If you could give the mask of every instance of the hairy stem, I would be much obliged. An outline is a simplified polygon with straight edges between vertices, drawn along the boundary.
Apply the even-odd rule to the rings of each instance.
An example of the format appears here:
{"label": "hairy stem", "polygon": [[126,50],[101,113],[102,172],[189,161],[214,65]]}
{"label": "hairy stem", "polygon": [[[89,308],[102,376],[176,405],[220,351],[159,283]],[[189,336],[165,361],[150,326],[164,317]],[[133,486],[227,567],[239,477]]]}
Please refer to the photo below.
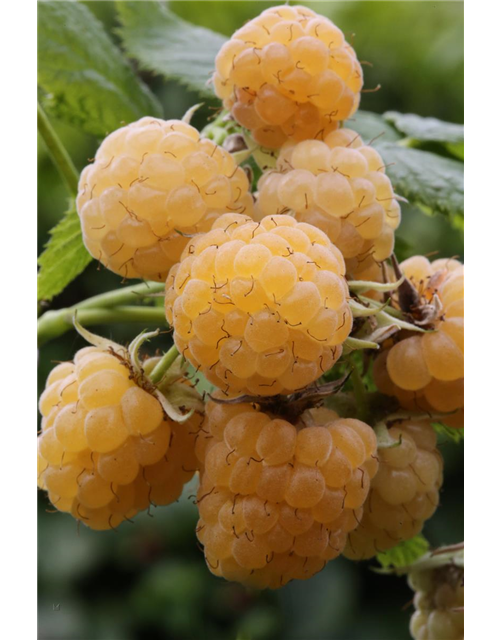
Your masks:
{"label": "hairy stem", "polygon": [[[104,309],[117,306],[129,305],[155,294],[161,293],[164,289],[164,283],[148,282],[141,284],[137,284],[103,293],[89,298],[71,307],[57,310],[46,311],[39,319],[38,324],[38,335],[40,344],[60,335],[73,328],[72,319],[75,311],[79,312],[79,320],[81,317],[81,311],[91,309]],[[71,320],[69,324],[65,321],[69,317]]]}
{"label": "hairy stem", "polygon": [[37,122],[38,130],[44,141],[54,162],[58,169],[71,195],[75,196],[78,190],[78,185],[79,175],[67,151],[52,126],[41,106],[37,102]]}
{"label": "hairy stem", "polygon": [[79,304],[74,307],[47,312],[38,320],[38,343],[39,347],[52,339],[56,338],[73,328],[73,318],[76,310],[78,321],[84,326],[90,326],[99,324],[124,323],[138,323],[144,325],[164,326],[166,325],[164,307],[128,306],[119,306],[108,308],[82,308]]}
{"label": "hairy stem", "polygon": [[79,303],[70,309],[87,309],[94,308],[111,307],[119,305],[127,305],[148,298],[149,295],[160,293],[164,291],[165,287],[164,283],[150,282],[132,285],[100,294],[87,299]]}
{"label": "hairy stem", "polygon": [[156,365],[148,377],[154,385],[160,382],[165,374],[176,359],[179,355],[179,353],[176,346],[174,344],[162,357],[160,361]]}

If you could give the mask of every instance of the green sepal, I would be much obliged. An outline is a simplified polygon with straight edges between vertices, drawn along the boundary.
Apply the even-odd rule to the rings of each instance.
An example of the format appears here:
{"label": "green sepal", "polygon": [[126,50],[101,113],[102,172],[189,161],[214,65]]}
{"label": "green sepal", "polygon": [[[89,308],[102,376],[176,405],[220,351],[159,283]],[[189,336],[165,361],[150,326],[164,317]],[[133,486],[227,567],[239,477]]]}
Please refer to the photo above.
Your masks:
{"label": "green sepal", "polygon": [[346,354],[356,350],[369,349],[379,349],[379,345],[375,342],[368,340],[361,339],[349,337],[343,342],[343,349]]}
{"label": "green sepal", "polygon": [[243,129],[242,133],[248,148],[252,153],[254,159],[259,168],[264,171],[275,169],[279,151],[269,149],[258,145],[251,137],[249,132]]}
{"label": "green sepal", "polygon": [[189,108],[185,113],[181,119],[183,123],[190,124],[192,118],[194,114],[198,109],[202,107],[204,103],[197,103]]}
{"label": "green sepal", "polygon": [[182,423],[189,419],[195,411],[203,412],[204,406],[202,399],[194,387],[181,382],[176,382],[172,384],[163,386],[161,391],[156,387],[154,394],[160,402],[167,416],[175,422]]}
{"label": "green sepal", "polygon": [[399,447],[401,444],[401,437],[397,440],[392,437],[389,433],[387,424],[383,421],[375,425],[374,429],[377,439],[377,449],[387,449]]}
{"label": "green sepal", "polygon": [[[353,317],[364,317],[373,316],[379,314],[384,308],[384,306],[378,307],[370,305],[366,306],[358,302],[354,299],[351,299],[348,303],[352,313]],[[388,305],[389,301],[385,304]]]}
{"label": "green sepal", "polygon": [[144,373],[143,365],[139,353],[140,349],[145,342],[159,335],[159,330],[157,329],[156,331],[150,332],[143,331],[133,339],[128,348],[129,358],[134,371],[137,376],[142,376]]}
{"label": "green sepal", "polygon": [[77,311],[75,310],[73,317],[73,324],[78,334],[91,345],[104,351],[112,351],[117,353],[124,357],[127,357],[127,349],[122,345],[93,333],[84,328],[77,320]]}
{"label": "green sepal", "polygon": [[399,287],[405,279],[404,274],[400,279],[395,282],[383,283],[367,281],[356,281],[358,280],[346,281],[350,289],[361,292],[373,290],[379,292],[389,292],[398,289]]}

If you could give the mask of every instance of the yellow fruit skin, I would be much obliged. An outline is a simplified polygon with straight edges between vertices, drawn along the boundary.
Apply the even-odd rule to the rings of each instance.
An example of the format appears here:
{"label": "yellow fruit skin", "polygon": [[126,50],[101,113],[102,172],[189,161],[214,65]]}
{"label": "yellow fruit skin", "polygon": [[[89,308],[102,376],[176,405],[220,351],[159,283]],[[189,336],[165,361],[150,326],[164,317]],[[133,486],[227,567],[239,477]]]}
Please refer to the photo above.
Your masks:
{"label": "yellow fruit skin", "polygon": [[96,154],[95,161],[81,172],[76,203],[85,244],[92,256],[109,269],[126,278],[137,278],[164,281],[171,266],[177,262],[191,234],[209,229],[213,220],[224,212],[237,211],[251,215],[253,204],[246,175],[228,152],[207,139],[201,139],[195,128],[181,121],[145,117],[112,133],[103,141]]}
{"label": "yellow fruit skin", "polygon": [[452,565],[446,565],[442,568],[414,570],[409,575],[409,584],[416,591],[413,601],[415,609],[410,622],[410,633],[414,640],[425,638],[432,640],[464,640],[464,568]]}
{"label": "yellow fruit skin", "polygon": [[278,148],[287,140],[321,139],[338,128],[339,122],[352,116],[358,108],[363,80],[362,68],[352,47],[345,41],[343,33],[329,20],[304,7],[277,6],[266,10],[233,34],[232,38],[226,42],[217,55],[213,83],[215,92],[223,101],[224,106],[240,124],[250,130],[257,143],[269,148]]}
{"label": "yellow fruit skin", "polygon": [[348,305],[344,261],[339,251],[320,230],[287,216],[270,216],[258,222],[239,214],[229,214],[218,219],[210,232],[191,239],[182,256],[180,263],[172,268],[167,279],[165,303],[167,321],[174,329],[174,340],[180,352],[215,385],[228,395],[246,393],[263,396],[285,393],[308,386],[331,368],[341,355],[342,345],[352,329],[352,314]]}
{"label": "yellow fruit skin", "polygon": [[370,558],[395,546],[401,541],[410,539],[420,532],[424,523],[435,511],[439,502],[439,492],[442,482],[442,460],[437,447],[435,431],[428,421],[413,422],[406,421],[397,424],[389,429],[389,435],[401,445],[393,448],[378,448],[377,454],[379,469],[372,482],[370,491],[366,501],[362,520],[356,530],[349,533],[344,555],[351,559],[362,560]]}
{"label": "yellow fruit skin", "polygon": [[308,579],[341,553],[348,535],[357,525],[362,515],[364,502],[377,467],[375,458],[376,440],[373,430],[363,422],[339,418],[335,412],[325,409],[309,409],[292,422],[273,414],[258,410],[251,404],[223,405],[210,400],[207,404],[205,420],[197,435],[196,450],[201,469],[201,476],[197,502],[200,518],[197,529],[198,540],[203,544],[207,565],[213,574],[254,587],[278,589],[293,579]]}
{"label": "yellow fruit skin", "polygon": [[265,172],[259,180],[256,218],[283,213],[293,214],[298,221],[309,223],[321,229],[340,250],[344,257],[348,274],[350,278],[382,281],[381,262],[390,256],[394,247],[394,231],[399,226],[401,214],[399,204],[389,179],[386,175],[384,162],[376,150],[364,144],[358,133],[346,128],[326,135],[325,140],[306,140],[298,142],[288,142],[283,145],[277,160],[277,171]]}
{"label": "yellow fruit skin", "polygon": [[38,439],[38,486],[48,491],[48,496],[55,509],[70,513],[79,521],[96,530],[114,529],[126,519],[131,520],[137,513],[154,505],[168,504],[178,499],[186,482],[193,476],[199,465],[194,452],[195,438],[194,433],[203,419],[197,413],[180,425],[166,417],[158,400],[137,384],[129,367],[116,357],[96,347],[88,347],[76,352],[74,362],[58,364],[48,378],[46,388],[41,397],[42,429]]}
{"label": "yellow fruit skin", "polygon": [[416,256],[402,263],[401,267],[404,273],[417,289],[422,303],[432,304],[438,307],[438,312],[428,328],[433,331],[424,335],[401,333],[395,343],[390,341],[375,361],[374,381],[382,392],[396,397],[402,407],[416,411],[429,411],[446,414],[439,419],[452,427],[463,428],[464,388],[464,266],[455,259],[440,259],[433,262],[422,256]]}

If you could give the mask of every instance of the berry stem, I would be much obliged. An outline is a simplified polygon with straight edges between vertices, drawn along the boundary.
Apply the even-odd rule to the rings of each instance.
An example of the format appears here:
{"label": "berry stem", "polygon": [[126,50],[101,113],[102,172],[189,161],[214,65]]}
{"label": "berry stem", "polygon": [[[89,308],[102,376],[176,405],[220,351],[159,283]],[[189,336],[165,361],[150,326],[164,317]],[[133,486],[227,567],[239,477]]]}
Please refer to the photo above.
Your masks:
{"label": "berry stem", "polygon": [[238,133],[241,131],[241,127],[230,117],[228,111],[222,110],[216,117],[205,126],[201,132],[202,137],[212,140],[218,145],[222,145],[225,139],[232,133]]}
{"label": "berry stem", "polygon": [[164,291],[165,286],[163,282],[146,282],[142,284],[137,284],[107,292],[94,296],[83,301],[70,308],[74,310],[107,307],[105,308],[121,305],[126,305],[142,299],[147,299],[149,295],[160,293]]}
{"label": "berry stem", "polygon": [[38,347],[73,328],[73,320],[75,309],[78,310],[78,321],[84,326],[89,326],[103,324],[122,323],[122,322],[164,326],[166,324],[164,311],[163,307],[129,306],[118,306],[110,308],[86,308],[76,305],[75,307],[46,312],[38,321]]}
{"label": "berry stem", "polygon": [[204,132],[206,133],[206,137],[214,141],[218,145],[222,145],[224,141],[229,135],[226,129],[218,126],[214,126],[208,125],[211,128],[205,127]]}
{"label": "berry stem", "polygon": [[176,346],[174,344],[163,356],[159,362],[156,365],[148,377],[153,384],[157,384],[161,381],[164,375],[179,355],[179,353]]}
{"label": "berry stem", "polygon": [[79,175],[66,149],[59,138],[42,108],[37,102],[37,124],[38,130],[44,141],[54,162],[60,173],[71,195],[75,196],[78,190],[78,185]]}

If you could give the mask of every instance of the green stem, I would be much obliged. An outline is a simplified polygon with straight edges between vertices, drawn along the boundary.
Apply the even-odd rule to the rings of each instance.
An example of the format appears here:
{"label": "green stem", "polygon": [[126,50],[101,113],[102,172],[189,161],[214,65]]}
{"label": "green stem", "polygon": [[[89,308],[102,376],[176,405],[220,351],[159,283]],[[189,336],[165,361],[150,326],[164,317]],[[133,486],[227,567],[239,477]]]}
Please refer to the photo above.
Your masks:
{"label": "green stem", "polygon": [[361,420],[365,420],[367,416],[368,410],[367,392],[361,376],[356,364],[352,358],[349,358],[350,363],[352,368],[352,372],[350,378],[352,382],[357,408],[358,415]]}
{"label": "green stem", "polygon": [[156,365],[148,377],[153,384],[159,383],[162,379],[164,375],[179,355],[179,352],[174,344],[163,356],[159,362]]}
{"label": "green stem", "polygon": [[76,307],[47,312],[38,320],[38,343],[39,347],[73,328],[73,319],[75,310],[78,310],[78,321],[84,326],[90,326],[100,324],[121,323],[121,322],[163,326],[166,324],[164,307],[126,306],[119,306],[111,308],[82,308],[77,305]]}
{"label": "green stem", "polygon": [[142,284],[136,284],[125,287],[100,294],[87,299],[79,303],[70,309],[83,309],[109,307],[129,304],[148,297],[149,294],[153,294],[163,292],[165,288],[165,284],[156,282],[146,282]]}
{"label": "green stem", "polygon": [[[87,299],[71,307],[57,310],[46,311],[38,320],[38,337],[40,345],[60,335],[73,328],[72,319],[75,311],[79,312],[78,317],[80,321],[82,317],[81,312],[85,310],[95,309],[100,310],[112,307],[133,304],[142,298],[146,298],[150,294],[157,293],[164,290],[164,283],[146,282],[142,284],[137,284],[100,294]],[[145,307],[136,307],[139,309]]]}
{"label": "green stem", "polygon": [[38,130],[45,142],[50,154],[62,177],[71,195],[75,196],[78,190],[78,185],[79,175],[67,151],[63,145],[42,108],[37,102],[37,122]]}
{"label": "green stem", "polygon": [[228,111],[222,110],[217,117],[211,121],[202,129],[201,134],[202,137],[207,138],[215,142],[216,144],[221,145],[230,134],[239,132],[241,127],[233,120],[227,120]]}

